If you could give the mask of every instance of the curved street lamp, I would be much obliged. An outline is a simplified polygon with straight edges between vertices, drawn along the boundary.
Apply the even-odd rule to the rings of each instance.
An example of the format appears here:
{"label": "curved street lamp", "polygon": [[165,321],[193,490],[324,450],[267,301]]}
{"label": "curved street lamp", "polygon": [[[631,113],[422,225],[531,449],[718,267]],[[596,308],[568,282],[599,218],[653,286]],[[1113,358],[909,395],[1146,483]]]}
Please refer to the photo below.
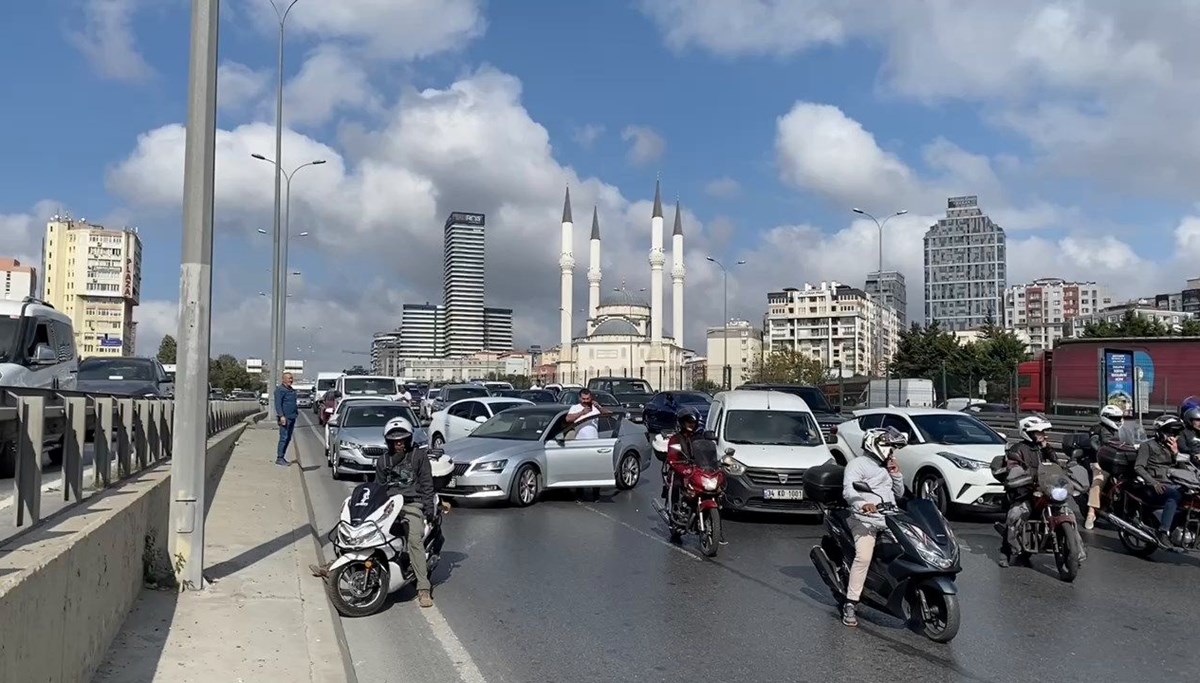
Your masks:
{"label": "curved street lamp", "polygon": [[[722,369],[723,379],[722,385],[725,390],[730,390],[732,386],[732,371],[728,356],[728,324],[729,320],[728,313],[728,270],[718,259],[709,256],[705,258],[719,267],[723,275],[723,365]],[[738,260],[733,266],[746,265],[746,260]]]}
{"label": "curved street lamp", "polygon": [[858,208],[852,208],[853,212],[871,219],[877,227],[878,233],[878,262],[876,296],[877,312],[876,348],[877,346],[876,361],[883,360],[883,371],[885,382],[885,406],[890,400],[890,357],[885,357],[883,326],[883,289],[882,276],[884,263],[883,258],[883,228],[890,219],[907,214],[907,209],[897,211],[887,216],[881,221],[870,213]]}

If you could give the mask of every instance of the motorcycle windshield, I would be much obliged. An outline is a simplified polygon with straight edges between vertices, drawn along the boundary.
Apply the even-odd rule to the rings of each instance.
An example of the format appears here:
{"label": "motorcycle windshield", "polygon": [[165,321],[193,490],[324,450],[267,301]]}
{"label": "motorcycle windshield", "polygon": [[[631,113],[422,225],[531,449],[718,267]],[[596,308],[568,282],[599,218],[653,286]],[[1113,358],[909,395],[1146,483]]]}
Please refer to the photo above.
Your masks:
{"label": "motorcycle windshield", "polygon": [[1054,492],[1064,490],[1070,492],[1072,488],[1071,481],[1065,469],[1055,463],[1042,463],[1038,469],[1037,477],[1039,490],[1044,495],[1054,498]]}
{"label": "motorcycle windshield", "polygon": [[931,544],[946,558],[954,558],[957,552],[957,541],[948,524],[933,502],[925,499],[914,498],[907,501],[904,514],[898,516],[900,521],[907,522],[923,531]]}
{"label": "motorcycle windshield", "polygon": [[719,465],[719,460],[717,450],[717,443],[711,440],[698,438],[693,441],[691,450],[692,460],[696,466],[706,469],[716,469]]}

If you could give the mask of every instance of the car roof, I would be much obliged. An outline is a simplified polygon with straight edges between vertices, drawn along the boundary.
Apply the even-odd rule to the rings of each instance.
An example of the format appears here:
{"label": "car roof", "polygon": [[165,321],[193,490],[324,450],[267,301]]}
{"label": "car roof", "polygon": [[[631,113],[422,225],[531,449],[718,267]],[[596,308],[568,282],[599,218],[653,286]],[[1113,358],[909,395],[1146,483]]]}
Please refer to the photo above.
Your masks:
{"label": "car roof", "polygon": [[378,375],[341,375],[338,379],[382,379],[391,381],[395,381],[394,377]]}
{"label": "car roof", "polygon": [[154,358],[123,356],[91,356],[81,360],[79,364],[96,362],[105,363],[119,362],[124,363],[141,363],[153,365],[158,361]]}
{"label": "car roof", "polygon": [[31,301],[27,303],[23,300],[17,299],[0,299],[0,315],[11,316],[21,316],[24,309],[25,317],[33,315],[42,316],[70,324],[71,318],[47,303]]}
{"label": "car roof", "polygon": [[448,389],[466,388],[479,389],[487,389],[484,385],[480,384],[470,383],[458,383],[456,384],[449,384],[443,385],[439,388]]}
{"label": "car roof", "polygon": [[922,407],[881,407],[879,408],[872,408],[860,409],[853,412],[856,417],[875,414],[896,414],[912,416],[921,415],[941,415],[945,414],[960,415],[970,415],[962,411]]}
{"label": "car roof", "polygon": [[789,393],[775,391],[738,389],[719,393],[713,398],[714,402],[720,401],[726,410],[784,410],[812,412],[806,401],[799,397]]}
{"label": "car roof", "polygon": [[504,411],[505,414],[512,413],[550,413],[557,414],[566,411],[567,407],[561,404],[553,403],[540,403],[527,402],[527,405],[520,405]]}

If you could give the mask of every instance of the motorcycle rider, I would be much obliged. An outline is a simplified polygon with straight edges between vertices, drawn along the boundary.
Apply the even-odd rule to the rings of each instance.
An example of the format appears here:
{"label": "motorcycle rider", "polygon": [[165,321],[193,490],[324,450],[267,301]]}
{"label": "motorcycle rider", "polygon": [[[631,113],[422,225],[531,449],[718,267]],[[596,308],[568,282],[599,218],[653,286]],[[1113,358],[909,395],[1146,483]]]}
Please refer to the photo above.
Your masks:
{"label": "motorcycle rider", "polygon": [[[697,410],[691,407],[683,407],[677,413],[677,431],[669,439],[667,445],[667,454],[663,469],[664,481],[662,496],[668,503],[668,510],[673,501],[674,493],[682,488],[682,470],[692,462],[692,442],[700,435],[700,416]],[[674,482],[669,491],[666,479],[668,474],[668,468],[675,474]],[[667,499],[670,493],[672,498]]]}
{"label": "motorcycle rider", "polygon": [[388,421],[383,430],[387,446],[385,453],[376,459],[376,481],[388,486],[390,495],[398,493],[405,498],[401,514],[407,522],[407,540],[409,558],[416,578],[418,603],[423,608],[432,608],[431,586],[424,549],[425,522],[432,524],[436,521],[436,501],[430,462],[426,448],[413,449],[413,426],[409,420],[403,417],[395,417]]}
{"label": "motorcycle rider", "polygon": [[[851,627],[858,626],[856,611],[874,551],[878,534],[888,528],[878,507],[883,504],[895,504],[896,498],[903,495],[904,485],[901,473],[893,455],[896,450],[905,446],[908,441],[907,435],[891,427],[868,429],[864,434],[861,449],[864,457],[854,458],[844,469],[843,496],[854,512],[848,521],[856,545],[847,586],[846,601],[842,608],[842,620],[844,625]],[[872,493],[868,494],[855,490],[853,486],[856,482],[866,483]]]}
{"label": "motorcycle rider", "polygon": [[1098,422],[1089,429],[1090,449],[1086,455],[1088,462],[1083,464],[1089,466],[1092,476],[1088,499],[1089,510],[1084,525],[1086,529],[1093,529],[1101,503],[1101,494],[1106,478],[1097,458],[1098,451],[1105,445],[1117,448],[1132,446],[1137,444],[1126,444],[1123,440],[1124,412],[1118,405],[1108,404],[1100,409]]}
{"label": "motorcycle rider", "polygon": [[[1047,439],[1047,434],[1053,424],[1041,416],[1034,415],[1021,419],[1017,427],[1022,440],[1007,447],[1005,455],[1005,468],[1011,477],[1014,471],[1033,474],[1035,478],[1038,467],[1043,458],[1054,459],[1055,455]],[[1030,497],[1035,487],[1031,485],[1018,490],[1008,490],[1010,505],[1006,517],[1005,536],[1001,549],[1002,558],[999,563],[1002,568],[1012,565],[1029,566],[1030,554],[1019,550],[1021,532],[1031,513]]]}
{"label": "motorcycle rider", "polygon": [[1139,445],[1134,468],[1135,475],[1144,480],[1146,487],[1146,503],[1159,509],[1159,528],[1157,535],[1160,544],[1167,548],[1173,547],[1169,533],[1182,496],[1180,489],[1169,482],[1169,471],[1176,466],[1176,458],[1180,452],[1178,442],[1184,430],[1184,422],[1174,415],[1162,415],[1154,421],[1155,438]]}
{"label": "motorcycle rider", "polygon": [[1192,463],[1200,468],[1200,398],[1191,395],[1181,403],[1179,415],[1184,424],[1184,429],[1179,439],[1179,449],[1181,453],[1185,453],[1192,456]]}

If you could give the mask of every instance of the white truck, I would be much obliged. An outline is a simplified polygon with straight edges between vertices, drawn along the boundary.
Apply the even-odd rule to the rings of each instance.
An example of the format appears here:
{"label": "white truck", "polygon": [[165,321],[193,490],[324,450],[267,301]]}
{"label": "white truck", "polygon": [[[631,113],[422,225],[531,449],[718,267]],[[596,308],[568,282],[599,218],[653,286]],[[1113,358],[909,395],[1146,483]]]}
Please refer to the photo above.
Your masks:
{"label": "white truck", "polygon": [[873,408],[890,406],[899,407],[935,407],[935,394],[933,381],[929,379],[917,378],[902,378],[889,380],[879,379],[871,380],[860,401],[862,405]]}

